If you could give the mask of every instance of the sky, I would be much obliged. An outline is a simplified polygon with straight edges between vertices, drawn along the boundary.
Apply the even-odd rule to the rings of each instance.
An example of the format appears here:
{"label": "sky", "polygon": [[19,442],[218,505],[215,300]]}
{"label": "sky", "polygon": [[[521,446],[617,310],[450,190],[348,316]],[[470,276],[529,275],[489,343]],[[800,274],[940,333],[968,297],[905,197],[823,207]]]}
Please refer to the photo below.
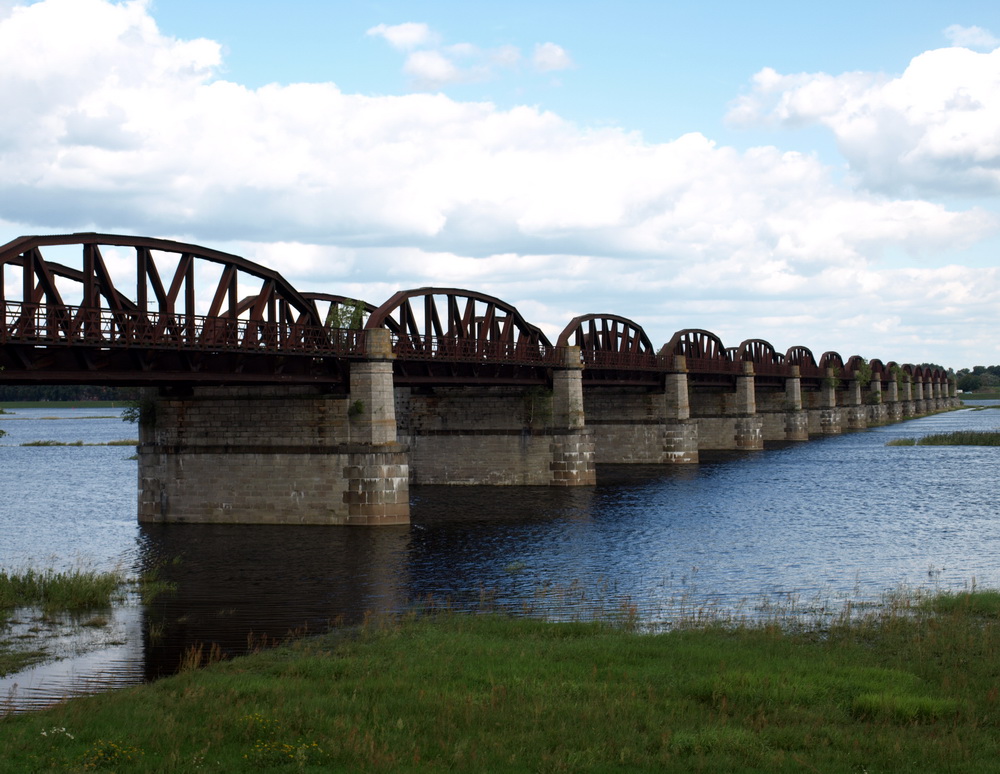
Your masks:
{"label": "sky", "polygon": [[766,338],[780,353],[792,347],[957,368],[1000,363],[1000,4],[993,2],[731,2],[367,0],[134,0],[0,1],[0,244],[21,235],[96,231],[176,239],[238,254],[278,270],[299,290],[337,293],[379,304],[397,290],[429,286],[465,288],[501,297],[554,339],[574,315],[615,313],[638,322],[658,347],[683,328],[708,328],[731,347],[748,338]]}

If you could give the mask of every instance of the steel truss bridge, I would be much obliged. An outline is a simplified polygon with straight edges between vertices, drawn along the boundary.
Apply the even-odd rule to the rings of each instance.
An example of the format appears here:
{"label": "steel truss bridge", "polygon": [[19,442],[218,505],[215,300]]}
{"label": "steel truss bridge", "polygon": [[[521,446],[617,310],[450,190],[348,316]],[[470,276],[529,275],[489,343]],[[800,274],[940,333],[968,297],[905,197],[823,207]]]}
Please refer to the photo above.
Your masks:
{"label": "steel truss bridge", "polygon": [[[197,384],[323,384],[333,391],[346,391],[351,361],[365,358],[365,331],[383,327],[391,332],[396,384],[546,384],[569,346],[580,347],[585,385],[627,385],[655,388],[684,361],[692,387],[730,387],[751,362],[757,386],[781,388],[797,366],[803,389],[818,388],[824,379],[849,379],[859,368],[871,368],[872,379],[947,384],[948,375],[941,370],[825,352],[818,358],[805,346],[794,346],[782,354],[764,340],[750,339],[729,348],[714,334],[703,329],[681,329],[658,351],[638,323],[615,314],[589,314],[572,319],[554,344],[511,305],[483,293],[451,288],[423,288],[398,292],[379,306],[363,303],[367,321],[361,329],[337,327],[360,304],[342,296],[298,291],[277,272],[243,258],[196,245],[138,236],[79,233],[20,237],[0,248],[0,384],[192,385]],[[115,281],[108,264],[128,285]]]}

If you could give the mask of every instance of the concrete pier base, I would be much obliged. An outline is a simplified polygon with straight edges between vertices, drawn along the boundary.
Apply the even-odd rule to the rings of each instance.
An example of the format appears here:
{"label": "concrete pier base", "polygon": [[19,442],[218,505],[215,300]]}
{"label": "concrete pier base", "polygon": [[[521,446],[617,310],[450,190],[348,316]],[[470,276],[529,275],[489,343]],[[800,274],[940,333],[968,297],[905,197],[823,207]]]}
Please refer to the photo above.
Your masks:
{"label": "concrete pier base", "polygon": [[377,446],[350,440],[349,395],[323,395],[317,388],[199,388],[180,394],[162,390],[146,398],[150,413],[141,425],[138,451],[139,501],[139,522],[291,524],[404,524],[409,522],[408,448],[395,442]]}

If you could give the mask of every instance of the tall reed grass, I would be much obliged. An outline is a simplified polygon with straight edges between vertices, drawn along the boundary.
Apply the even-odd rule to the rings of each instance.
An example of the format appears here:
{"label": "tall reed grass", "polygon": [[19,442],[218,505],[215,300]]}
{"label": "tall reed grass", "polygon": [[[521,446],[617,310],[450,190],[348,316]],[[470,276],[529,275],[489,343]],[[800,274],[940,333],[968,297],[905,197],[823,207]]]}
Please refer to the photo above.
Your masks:
{"label": "tall reed grass", "polygon": [[22,572],[10,572],[0,569],[0,610],[22,607],[39,607],[48,612],[74,612],[110,606],[120,594],[126,579],[122,572],[102,572],[79,569],[65,571],[28,569]]}
{"label": "tall reed grass", "polygon": [[1000,431],[974,431],[965,430],[946,433],[931,434],[916,438],[899,438],[888,441],[886,446],[947,446],[962,445],[985,446],[1000,446]]}

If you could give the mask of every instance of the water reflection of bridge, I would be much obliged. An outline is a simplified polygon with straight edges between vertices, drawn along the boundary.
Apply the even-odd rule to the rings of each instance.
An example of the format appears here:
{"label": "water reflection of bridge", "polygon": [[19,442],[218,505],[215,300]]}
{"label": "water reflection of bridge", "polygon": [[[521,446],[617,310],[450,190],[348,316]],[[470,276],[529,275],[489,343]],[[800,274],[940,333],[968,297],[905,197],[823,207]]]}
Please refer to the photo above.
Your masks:
{"label": "water reflection of bridge", "polygon": [[[751,339],[729,348],[709,330],[683,329],[657,350],[638,323],[614,314],[587,314],[570,321],[554,344],[511,305],[482,293],[443,287],[400,291],[377,307],[330,294],[299,292],[278,273],[245,259],[194,245],[142,237],[76,234],[22,237],[0,248],[0,383],[120,384],[148,386],[141,432],[139,517],[147,521],[265,521],[287,523],[393,523],[407,521],[409,483],[589,485],[595,481],[595,462],[680,463],[697,461],[699,449],[759,449],[767,441],[806,440],[810,434],[835,433],[939,410],[955,404],[954,386],[941,370],[826,352],[818,357],[801,344],[781,353],[765,340]],[[361,329],[338,327],[355,310],[368,320]]]}

